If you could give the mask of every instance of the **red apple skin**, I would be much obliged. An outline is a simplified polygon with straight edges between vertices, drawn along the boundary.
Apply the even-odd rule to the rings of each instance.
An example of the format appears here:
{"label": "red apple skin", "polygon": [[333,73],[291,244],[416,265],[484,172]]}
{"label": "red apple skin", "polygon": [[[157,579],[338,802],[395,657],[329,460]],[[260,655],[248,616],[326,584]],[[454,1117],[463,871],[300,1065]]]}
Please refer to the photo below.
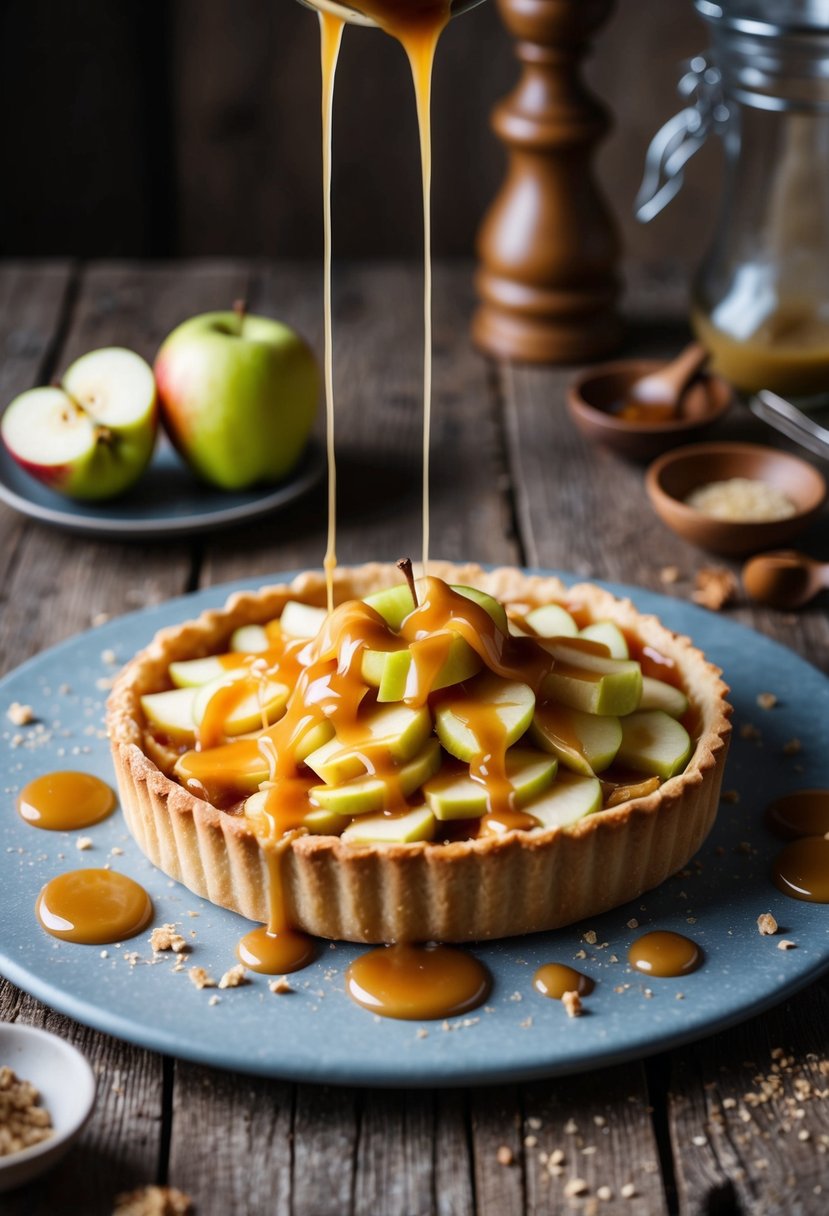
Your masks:
{"label": "red apple skin", "polygon": [[25,460],[18,455],[4,442],[4,447],[11,457],[22,470],[52,490],[59,493],[65,492],[65,487],[71,478],[71,467],[67,465],[42,465]]}
{"label": "red apple skin", "polygon": [[319,389],[319,377],[315,357],[302,339],[285,325],[271,319],[229,312],[204,314],[181,324],[163,343],[154,366],[162,420],[174,446],[198,478],[230,492],[277,481],[289,473],[302,456],[313,426]]}

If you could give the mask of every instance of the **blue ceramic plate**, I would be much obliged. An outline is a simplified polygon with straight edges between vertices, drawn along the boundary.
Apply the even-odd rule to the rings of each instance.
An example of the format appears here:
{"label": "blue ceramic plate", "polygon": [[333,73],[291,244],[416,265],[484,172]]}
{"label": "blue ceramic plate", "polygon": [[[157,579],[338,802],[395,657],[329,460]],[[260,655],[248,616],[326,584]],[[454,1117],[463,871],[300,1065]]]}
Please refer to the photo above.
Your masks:
{"label": "blue ceramic plate", "polygon": [[[143,883],[155,901],[157,923],[176,921],[193,944],[190,959],[218,978],[234,961],[234,946],[248,923],[197,898],[153,868],[134,845],[118,815],[89,831],[95,847],[81,853],[72,834],[40,832],[20,821],[14,808],[14,793],[26,780],[51,770],[74,767],[113,779],[106,742],[101,733],[105,681],[116,668],[105,661],[110,647],[120,663],[149,641],[155,630],[222,603],[230,591],[251,582],[205,591],[101,626],[31,660],[1,683],[0,710],[15,701],[32,705],[42,724],[16,729],[3,718],[4,802],[0,823],[0,886],[4,892],[0,968],[8,978],[51,1006],[90,1025],[145,1047],[224,1068],[300,1080],[379,1085],[438,1085],[495,1082],[577,1072],[655,1052],[716,1031],[777,1003],[829,967],[829,918],[824,907],[789,899],[775,890],[766,874],[778,845],[761,827],[767,801],[799,786],[829,785],[829,764],[824,735],[829,713],[829,680],[784,648],[718,615],[642,590],[610,586],[696,641],[724,670],[732,689],[736,727],[724,788],[739,791],[739,802],[724,802],[713,834],[689,869],[628,906],[556,932],[475,947],[495,978],[489,1006],[448,1024],[380,1020],[352,1003],[344,994],[343,971],[362,948],[340,943],[323,944],[317,963],[292,977],[293,994],[272,995],[263,976],[209,1004],[213,990],[196,990],[184,973],[172,973],[172,955],[153,963],[146,935],[106,950],[59,942],[39,930],[32,908],[41,885],[59,871],[107,862]],[[682,980],[647,980],[625,963],[628,946],[640,932],[655,927],[687,933],[706,951],[705,967]],[[584,950],[575,965],[598,981],[585,1017],[568,1020],[560,1003],[536,995],[530,982],[537,966],[546,961],[572,962]],[[780,951],[777,937],[760,937],[755,921],[770,910],[796,949]],[[755,699],[766,690],[777,694],[778,705],[764,712]],[[757,727],[761,740],[740,737],[741,724]],[[803,745],[795,756],[783,751],[793,737]]]}
{"label": "blue ceramic plate", "polygon": [[301,496],[321,478],[325,463],[321,446],[313,440],[293,473],[279,485],[236,492],[219,491],[198,481],[178,457],[166,436],[161,433],[151,465],[131,491],[106,503],[85,503],[62,497],[22,471],[0,444],[0,498],[19,513],[71,532],[97,536],[136,540],[189,535],[220,529],[265,516]]}

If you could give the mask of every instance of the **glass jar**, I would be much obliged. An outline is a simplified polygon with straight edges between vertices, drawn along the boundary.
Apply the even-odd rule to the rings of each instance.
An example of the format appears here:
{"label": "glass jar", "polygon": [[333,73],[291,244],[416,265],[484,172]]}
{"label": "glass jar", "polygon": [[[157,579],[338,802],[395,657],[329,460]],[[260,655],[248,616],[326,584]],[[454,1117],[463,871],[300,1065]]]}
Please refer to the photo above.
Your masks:
{"label": "glass jar", "polygon": [[723,137],[726,153],[726,181],[715,238],[692,286],[692,323],[700,339],[711,352],[713,366],[744,393],[764,388],[802,399],[829,394],[829,0],[694,0],[696,9],[711,26],[711,53],[692,60],[679,87],[690,103],[660,131],[649,148],[645,177],[637,202],[637,215],[645,222],[654,216],[681,188],[683,167],[712,130]]}

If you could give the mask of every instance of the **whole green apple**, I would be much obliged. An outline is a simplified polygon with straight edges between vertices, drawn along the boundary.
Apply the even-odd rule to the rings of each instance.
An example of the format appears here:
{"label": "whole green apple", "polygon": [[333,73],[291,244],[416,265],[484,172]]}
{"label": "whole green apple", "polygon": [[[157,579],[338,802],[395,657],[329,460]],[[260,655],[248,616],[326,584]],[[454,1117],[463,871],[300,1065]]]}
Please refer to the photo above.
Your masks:
{"label": "whole green apple", "polygon": [[78,500],[104,500],[121,494],[137,481],[152,457],[157,427],[156,389],[151,368],[137,353],[121,348],[103,348],[80,357],[67,370],[60,384],[31,389],[18,396],[7,408],[0,423],[0,436],[11,455],[26,472],[57,492]]}
{"label": "whole green apple", "polygon": [[292,329],[273,319],[248,315],[238,306],[236,310],[198,315],[178,326],[165,340],[156,358],[155,372],[163,423],[179,453],[198,476],[221,489],[236,490],[284,478],[299,460],[311,432],[316,411],[319,386],[317,364],[309,347]]}

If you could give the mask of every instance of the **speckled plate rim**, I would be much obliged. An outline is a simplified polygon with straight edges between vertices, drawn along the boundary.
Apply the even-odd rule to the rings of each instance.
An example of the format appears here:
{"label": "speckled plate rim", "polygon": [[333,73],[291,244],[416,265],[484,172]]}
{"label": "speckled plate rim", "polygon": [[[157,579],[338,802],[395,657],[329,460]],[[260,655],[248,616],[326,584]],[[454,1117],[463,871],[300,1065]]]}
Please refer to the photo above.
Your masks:
{"label": "speckled plate rim", "polygon": [[295,470],[275,488],[252,491],[249,500],[230,507],[217,505],[221,491],[206,490],[204,509],[185,515],[120,517],[110,514],[111,507],[102,507],[100,515],[84,515],[72,509],[72,501],[49,506],[16,491],[6,481],[3,468],[0,463],[0,500],[24,516],[75,534],[131,540],[141,540],[187,536],[231,527],[263,517],[301,497],[319,481],[325,468],[324,448],[313,439]]}
{"label": "speckled plate rim", "polygon": [[[787,975],[753,989],[750,998],[700,1014],[689,999],[682,1010],[684,1023],[655,1028],[647,1017],[641,1017],[638,1032],[620,1045],[596,1036],[573,1042],[566,1052],[551,1050],[549,1037],[528,1052],[509,1053],[513,1040],[503,1034],[507,996],[489,1021],[488,1033],[496,1029],[496,1054],[466,1047],[442,1055],[439,1035],[431,1031],[439,1050],[425,1058],[411,1048],[418,1023],[383,1021],[381,1025],[341,995],[344,1015],[365,1018],[378,1042],[377,1055],[348,1059],[330,1043],[300,1044],[302,1049],[252,1056],[225,1029],[202,1039],[180,1030],[170,1031],[153,1020],[149,1010],[128,1017],[101,1006],[94,998],[71,993],[14,958],[15,942],[0,942],[0,973],[43,1002],[89,1026],[148,1049],[216,1067],[303,1082],[377,1086],[456,1086],[512,1082],[568,1074],[642,1058],[713,1034],[773,1007],[829,970],[829,927],[822,925],[823,940],[811,941],[808,948],[783,954]],[[722,650],[732,650],[738,638],[749,645],[755,663],[765,659],[765,672],[786,670],[798,688],[810,683],[829,706],[829,681],[816,669],[784,647],[732,621],[659,594],[618,584],[599,582],[614,594],[629,595],[645,611],[657,611],[669,626],[690,633],[703,647],[712,629],[722,633]],[[93,631],[96,646],[103,647],[131,627],[141,626],[146,641],[159,626],[188,618],[204,608],[221,604],[232,591],[289,579],[293,573],[278,574],[273,580],[250,579],[184,596],[113,621]],[[489,966],[504,991],[516,982],[515,953],[551,955],[545,941],[571,936],[570,944],[557,950],[562,960],[578,943],[585,926],[573,926],[554,934],[490,943],[472,948]],[[85,632],[35,657],[0,681],[0,703],[9,686],[32,681],[45,670],[62,670],[64,657],[91,635]],[[751,894],[752,914],[781,903],[794,927],[786,932],[799,933],[826,913],[821,907],[785,899],[767,883],[760,895]],[[529,995],[523,1010],[533,1013],[539,1026],[552,1026],[559,1039],[565,1026],[589,1025],[600,1032],[602,1011],[569,1024],[559,1004]],[[797,785],[829,784],[829,769],[824,761],[817,775],[811,770]],[[217,921],[229,917],[238,930],[246,921],[198,901]],[[630,916],[633,904],[595,919],[597,925]],[[658,926],[682,929],[681,919],[662,917]],[[572,583],[572,574],[534,570],[530,573],[553,573]],[[672,880],[642,898],[656,898]],[[683,986],[693,987],[695,976],[684,978]],[[202,1010],[206,1027],[213,1011]],[[362,948],[338,946],[345,954]],[[497,1044],[504,1040],[503,1055],[497,1055]],[[529,989],[527,970],[519,974]]]}

